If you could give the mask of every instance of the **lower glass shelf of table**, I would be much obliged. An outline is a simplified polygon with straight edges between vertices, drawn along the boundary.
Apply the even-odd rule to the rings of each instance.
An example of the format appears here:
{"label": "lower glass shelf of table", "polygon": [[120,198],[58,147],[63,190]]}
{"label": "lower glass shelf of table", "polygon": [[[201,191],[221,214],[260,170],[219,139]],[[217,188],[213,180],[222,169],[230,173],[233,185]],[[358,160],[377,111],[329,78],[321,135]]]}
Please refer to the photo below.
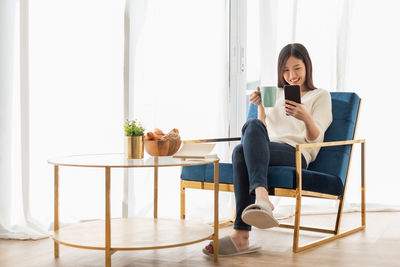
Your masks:
{"label": "lower glass shelf of table", "polygon": [[[154,249],[167,248],[187,245],[203,241],[212,238],[214,230],[212,226],[202,223],[183,220],[169,219],[137,218],[111,219],[111,250],[133,250]],[[55,232],[53,239],[57,242],[64,245],[80,248],[105,250],[105,221],[94,221],[79,223],[64,227]]]}

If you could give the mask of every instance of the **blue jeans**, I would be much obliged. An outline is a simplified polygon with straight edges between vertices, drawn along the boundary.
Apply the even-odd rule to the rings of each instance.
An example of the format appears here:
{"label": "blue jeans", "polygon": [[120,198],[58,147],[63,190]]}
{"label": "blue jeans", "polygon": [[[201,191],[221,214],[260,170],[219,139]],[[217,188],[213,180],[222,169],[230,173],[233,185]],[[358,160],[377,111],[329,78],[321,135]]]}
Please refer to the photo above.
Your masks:
{"label": "blue jeans", "polygon": [[[270,142],[267,130],[264,124],[259,119],[251,119],[245,123],[242,129],[242,139],[241,143],[235,147],[232,157],[234,189],[236,201],[236,219],[234,225],[234,229],[243,230],[251,230],[251,226],[243,222],[241,218],[242,212],[247,206],[255,202],[255,188],[262,187],[268,189],[267,176],[269,166],[295,166],[295,148],[287,144]],[[302,168],[306,169],[306,160],[302,154]]]}

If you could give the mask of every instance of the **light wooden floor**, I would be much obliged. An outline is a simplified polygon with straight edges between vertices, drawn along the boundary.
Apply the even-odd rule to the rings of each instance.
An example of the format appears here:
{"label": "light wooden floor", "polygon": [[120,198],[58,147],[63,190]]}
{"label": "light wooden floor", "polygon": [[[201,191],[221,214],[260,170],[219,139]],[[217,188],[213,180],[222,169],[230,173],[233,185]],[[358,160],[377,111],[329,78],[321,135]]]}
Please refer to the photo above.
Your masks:
{"label": "light wooden floor", "polygon": [[[221,257],[218,263],[214,263],[212,259],[202,254],[201,249],[208,241],[184,247],[158,250],[118,252],[112,256],[112,266],[231,266],[250,266],[254,267],[263,266],[393,266],[400,266],[400,212],[369,212],[367,216],[367,226],[366,230],[307,251],[295,254],[291,252],[292,231],[278,228],[265,230],[254,229],[251,235],[251,240],[261,244],[263,248],[261,252],[233,257]],[[36,266],[40,267],[61,266],[104,266],[104,252],[98,251],[78,249],[64,246],[60,246],[60,258],[56,260],[53,257],[53,243],[51,238],[37,241],[0,240],[0,267],[25,267]],[[334,220],[331,215],[314,215],[312,216],[303,216],[301,220],[303,225],[319,226],[324,225],[333,226]],[[342,230],[359,224],[359,213],[349,213],[344,215],[342,222]],[[311,240],[323,235],[302,232],[303,241]],[[221,237],[228,234],[233,227],[227,227],[220,230]]]}

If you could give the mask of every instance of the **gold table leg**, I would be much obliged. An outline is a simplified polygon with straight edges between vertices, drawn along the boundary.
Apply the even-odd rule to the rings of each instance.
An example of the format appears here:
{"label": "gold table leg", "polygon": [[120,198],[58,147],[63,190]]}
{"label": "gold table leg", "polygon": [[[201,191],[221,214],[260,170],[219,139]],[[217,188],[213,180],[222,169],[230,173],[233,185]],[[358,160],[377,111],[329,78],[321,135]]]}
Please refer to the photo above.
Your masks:
{"label": "gold table leg", "polygon": [[293,246],[293,252],[297,252],[299,247],[299,239],[300,221],[301,211],[302,189],[302,172],[301,149],[300,149],[296,147],[296,177],[297,181],[296,196],[296,201],[295,220],[294,225]]}
{"label": "gold table leg", "polygon": [[154,218],[155,220],[158,216],[158,167],[154,167]]}
{"label": "gold table leg", "polygon": [[219,205],[218,207],[219,201],[219,161],[215,163],[214,164],[214,236],[214,250],[213,248],[214,254],[214,262],[218,262],[218,246],[219,232],[218,234],[219,228],[219,215],[218,211]]}
{"label": "gold table leg", "polygon": [[180,183],[180,219],[185,219],[185,188],[183,184],[183,180],[181,180]]}
{"label": "gold table leg", "polygon": [[111,226],[110,205],[110,167],[106,167],[105,170],[105,263],[106,267],[111,267]]}
{"label": "gold table leg", "polygon": [[[58,165],[54,165],[54,232],[58,231],[59,229],[59,167]],[[54,257],[57,258],[59,257],[59,245],[55,240],[54,242]]]}

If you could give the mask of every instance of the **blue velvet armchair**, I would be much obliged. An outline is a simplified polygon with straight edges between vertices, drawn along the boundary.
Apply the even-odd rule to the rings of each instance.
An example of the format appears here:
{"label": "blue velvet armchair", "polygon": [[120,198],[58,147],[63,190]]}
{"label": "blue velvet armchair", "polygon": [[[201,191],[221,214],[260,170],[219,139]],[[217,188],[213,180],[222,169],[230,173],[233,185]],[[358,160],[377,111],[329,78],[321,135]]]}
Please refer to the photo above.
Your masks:
{"label": "blue velvet armchair", "polygon": [[[271,195],[296,198],[296,204],[294,225],[280,224],[280,227],[294,229],[293,246],[293,252],[298,252],[356,232],[362,230],[366,227],[365,212],[365,140],[354,140],[361,99],[355,93],[343,92],[331,92],[333,121],[326,132],[322,143],[299,144],[296,147],[296,167],[270,167],[268,174],[268,190]],[[340,232],[340,225],[353,145],[361,143],[361,226],[345,232]],[[335,229],[324,229],[300,226],[301,204],[302,197],[312,197],[335,200],[339,201]],[[207,189],[212,190],[214,183],[214,166],[210,165],[183,167],[181,174],[181,218],[185,219],[185,188]],[[219,163],[219,191],[233,191],[233,178],[232,163]],[[310,164],[307,169],[301,169],[301,150],[310,147],[322,147],[315,161]],[[305,245],[299,246],[299,230],[322,232],[330,236]],[[241,137],[231,138],[200,140],[190,140],[194,142],[207,142],[238,141]],[[257,118],[257,107],[250,103],[247,119]]]}

